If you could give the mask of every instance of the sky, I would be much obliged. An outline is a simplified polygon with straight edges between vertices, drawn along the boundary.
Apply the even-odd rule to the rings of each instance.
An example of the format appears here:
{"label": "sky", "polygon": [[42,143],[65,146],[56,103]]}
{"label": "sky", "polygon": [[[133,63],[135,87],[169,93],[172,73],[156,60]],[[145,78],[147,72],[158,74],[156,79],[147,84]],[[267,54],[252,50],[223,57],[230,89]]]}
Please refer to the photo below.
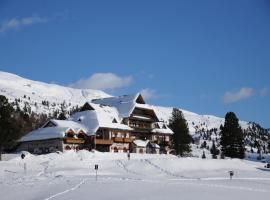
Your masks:
{"label": "sky", "polygon": [[224,117],[226,112],[233,111],[242,120],[259,122],[262,126],[270,128],[270,2],[266,0],[196,0],[152,0],[137,0],[109,1],[99,0],[95,1],[71,0],[24,0],[0,0],[0,70],[16,74],[26,78],[78,88],[100,89],[114,95],[128,94],[141,92],[148,103],[165,106],[172,106],[202,114],[208,114]]}

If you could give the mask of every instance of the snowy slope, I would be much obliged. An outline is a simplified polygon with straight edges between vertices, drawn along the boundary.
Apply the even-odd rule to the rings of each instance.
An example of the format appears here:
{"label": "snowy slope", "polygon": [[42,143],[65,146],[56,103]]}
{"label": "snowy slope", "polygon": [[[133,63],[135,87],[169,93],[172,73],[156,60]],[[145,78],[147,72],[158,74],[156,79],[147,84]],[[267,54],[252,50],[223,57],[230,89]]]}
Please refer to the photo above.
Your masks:
{"label": "snowy slope", "polygon": [[[84,89],[75,89],[54,84],[49,84],[41,82],[29,80],[13,74],[4,72],[0,72],[0,94],[5,96],[12,102],[19,98],[21,102],[19,102],[21,108],[23,108],[25,103],[30,106],[32,111],[38,113],[51,113],[56,110],[60,110],[61,106],[64,101],[67,109],[77,105],[81,105],[90,100],[96,98],[100,98],[109,97],[111,96],[104,92],[96,90]],[[49,106],[45,105],[42,105],[42,101],[47,101],[51,104]]]}
{"label": "snowy slope", "polygon": [[[201,115],[188,111],[181,109],[180,109],[183,113],[185,118],[187,121],[191,134],[202,131],[203,130],[210,130],[215,128],[219,129],[221,125],[223,125],[225,120],[222,118],[211,115]],[[170,119],[173,108],[171,107],[163,107],[155,106],[154,108],[157,112],[159,118],[164,121],[168,123],[169,119]],[[242,128],[245,129],[249,126],[249,122],[241,121],[239,122]]]}
{"label": "snowy slope", "polygon": [[[247,200],[260,199],[267,199],[270,194],[270,172],[257,169],[265,165],[262,163],[236,159],[223,159],[178,158],[178,157],[171,155],[131,154],[131,160],[127,160],[127,155],[123,153],[105,153],[81,151],[77,152],[69,151],[69,152],[57,154],[51,154],[36,156],[27,153],[24,160],[21,159],[19,154],[15,155],[12,160],[0,162],[0,194],[1,200],[13,200],[18,199],[29,200],[33,199],[46,200],[82,200],[97,199],[102,200],[115,199],[122,200],[126,199],[135,200],[163,200],[168,199],[172,200],[187,199],[213,200],[220,199],[224,200],[231,199],[243,199]],[[95,164],[99,164],[98,177],[96,182],[94,168]],[[234,170],[234,176],[232,180],[229,180],[228,171]],[[26,166],[26,170],[24,173],[24,166]]]}
{"label": "snowy slope", "polygon": [[[88,90],[75,89],[54,84],[49,84],[41,82],[29,80],[13,74],[4,72],[0,72],[0,95],[5,95],[12,103],[16,99],[20,99],[19,105],[22,109],[25,105],[31,107],[31,111],[38,113],[45,113],[47,114],[52,113],[57,110],[61,110],[61,105],[62,107],[64,102],[64,108],[68,110],[75,106],[81,106],[87,101],[94,99],[101,98],[110,97],[110,95],[102,91],[86,89]],[[201,115],[181,109],[188,123],[190,131],[192,134],[199,131],[204,130],[216,128],[218,129],[220,125],[224,123],[224,118],[220,118],[215,116],[207,115]],[[164,121],[168,122],[173,108],[171,107],[162,107],[154,106],[159,118]],[[245,129],[249,126],[247,122],[241,121],[240,123],[243,129]],[[48,101],[50,105],[44,105],[43,101]]]}

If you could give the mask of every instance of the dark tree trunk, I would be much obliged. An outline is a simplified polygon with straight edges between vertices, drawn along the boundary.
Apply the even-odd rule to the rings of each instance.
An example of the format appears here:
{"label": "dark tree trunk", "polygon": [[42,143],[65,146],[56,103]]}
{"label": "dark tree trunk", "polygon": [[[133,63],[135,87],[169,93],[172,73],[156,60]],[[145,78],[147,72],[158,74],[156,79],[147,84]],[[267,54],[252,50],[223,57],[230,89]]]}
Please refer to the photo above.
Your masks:
{"label": "dark tree trunk", "polygon": [[2,149],[3,151],[2,145],[0,145],[0,161],[2,161]]}

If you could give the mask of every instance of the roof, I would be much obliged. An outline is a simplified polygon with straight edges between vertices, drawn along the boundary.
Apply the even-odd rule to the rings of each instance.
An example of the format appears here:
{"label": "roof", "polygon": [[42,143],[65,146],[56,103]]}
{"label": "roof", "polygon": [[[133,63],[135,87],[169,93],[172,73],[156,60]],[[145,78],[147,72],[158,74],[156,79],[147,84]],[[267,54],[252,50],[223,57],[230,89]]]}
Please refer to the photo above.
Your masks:
{"label": "roof", "polygon": [[66,135],[65,134],[69,129],[70,128],[62,127],[48,127],[44,128],[40,128],[30,132],[26,135],[22,137],[19,141],[22,142],[31,141],[40,140],[51,139],[62,138]]}
{"label": "roof", "polygon": [[[40,128],[30,132],[24,136],[18,141],[22,142],[40,140],[53,139],[58,138],[62,138],[64,137],[66,132],[70,130],[72,130],[76,133],[78,134],[81,130],[85,132],[87,135],[91,135],[94,133],[90,131],[89,130],[85,125],[84,127],[84,125],[74,121],[66,120],[57,120],[53,119],[47,122]],[[50,127],[46,127],[47,124],[50,123],[50,122],[54,124],[54,126]]]}
{"label": "roof", "polygon": [[76,133],[77,132],[81,130],[82,130],[86,133],[88,132],[87,128],[83,125],[77,122],[69,120],[61,120],[51,119],[50,121],[46,123],[43,127],[50,122],[52,122],[52,123],[56,125],[54,126],[60,127],[64,127],[73,129]]}
{"label": "roof", "polygon": [[121,121],[119,118],[119,114],[116,108],[108,106],[100,105],[91,103],[87,103],[95,110],[89,110],[76,113],[71,116],[70,120],[72,120],[80,123],[87,127],[87,129],[93,133],[95,133],[98,129],[99,128],[107,128],[125,130],[133,130],[133,129],[126,125],[121,123]]}
{"label": "roof", "polygon": [[149,140],[144,141],[142,140],[133,140],[133,143],[138,147],[146,147],[149,142]]}
{"label": "roof", "polygon": [[[145,103],[140,94],[138,93],[139,94],[126,95],[114,97],[105,98],[92,100],[93,103],[98,104],[104,105],[111,106],[116,108],[119,114],[119,117],[122,118],[129,117],[137,104],[143,104]],[[139,101],[141,103],[136,103]]]}
{"label": "roof", "polygon": [[148,143],[149,144],[151,148],[155,148],[159,149],[161,147],[157,144],[149,141],[150,140],[143,141],[145,140],[141,140],[137,139],[139,140],[134,140],[133,143],[138,147],[143,147],[143,148],[147,147]]}
{"label": "roof", "polygon": [[154,107],[146,104],[141,94],[140,93],[136,93],[138,94],[125,95],[113,97],[97,99],[92,100],[92,103],[97,104],[109,106],[114,107],[117,109],[119,116],[119,118],[123,119],[124,118],[130,117],[135,108],[137,108],[147,110],[151,110],[155,116],[156,120],[158,120],[158,118],[155,112]]}
{"label": "roof", "polygon": [[158,122],[160,123],[157,123],[159,128],[156,128],[151,131],[154,133],[158,133],[171,135],[174,134],[172,130],[163,122]]}

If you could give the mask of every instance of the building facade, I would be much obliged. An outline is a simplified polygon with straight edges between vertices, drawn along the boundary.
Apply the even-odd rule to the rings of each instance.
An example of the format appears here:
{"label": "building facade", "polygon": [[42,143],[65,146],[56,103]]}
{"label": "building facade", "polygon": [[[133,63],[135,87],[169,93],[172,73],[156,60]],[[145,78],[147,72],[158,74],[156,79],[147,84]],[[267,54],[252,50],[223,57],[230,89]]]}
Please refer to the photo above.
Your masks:
{"label": "building facade", "polygon": [[169,153],[171,144],[171,137],[173,133],[164,122],[161,122],[157,116],[153,106],[145,104],[143,97],[139,94],[127,95],[93,100],[85,103],[80,112],[75,113],[66,120],[51,120],[42,127],[29,133],[20,140],[20,144],[18,150],[26,150],[33,153],[46,153],[58,151],[66,151],[72,149],[95,149],[102,152],[114,152],[155,153]]}

